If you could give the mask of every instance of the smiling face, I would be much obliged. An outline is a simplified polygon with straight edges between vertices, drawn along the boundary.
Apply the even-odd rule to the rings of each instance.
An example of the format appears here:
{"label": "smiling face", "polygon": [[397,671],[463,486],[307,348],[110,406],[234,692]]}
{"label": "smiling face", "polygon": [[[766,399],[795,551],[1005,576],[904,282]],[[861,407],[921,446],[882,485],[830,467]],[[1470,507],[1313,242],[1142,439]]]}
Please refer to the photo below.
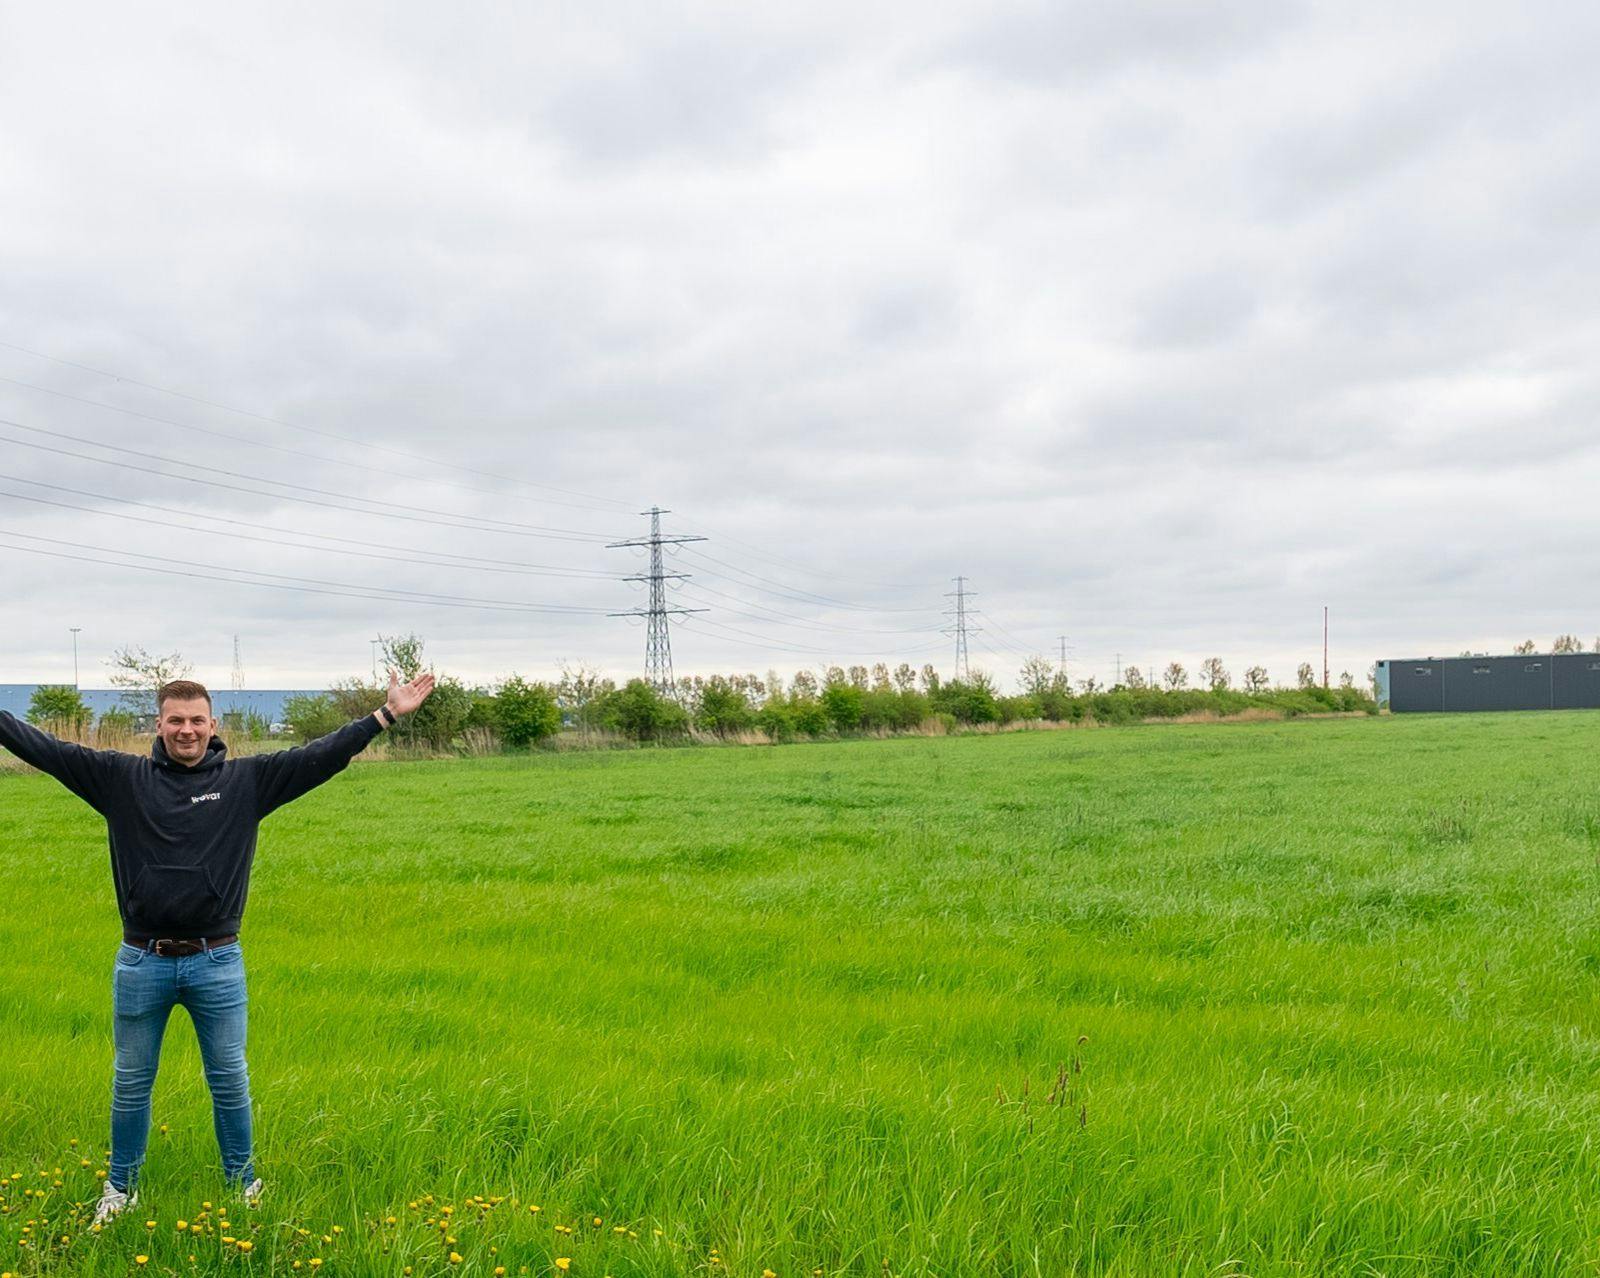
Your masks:
{"label": "smiling face", "polygon": [[202,760],[217,726],[208,701],[204,698],[182,699],[173,697],[162,702],[157,728],[158,734],[164,743],[168,755],[173,761],[191,767]]}

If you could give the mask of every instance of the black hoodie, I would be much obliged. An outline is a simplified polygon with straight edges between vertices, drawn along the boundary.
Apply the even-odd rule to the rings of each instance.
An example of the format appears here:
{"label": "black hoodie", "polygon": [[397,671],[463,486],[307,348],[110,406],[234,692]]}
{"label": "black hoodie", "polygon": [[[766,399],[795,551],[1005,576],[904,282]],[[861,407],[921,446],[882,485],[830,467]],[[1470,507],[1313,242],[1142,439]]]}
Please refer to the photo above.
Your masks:
{"label": "black hoodie", "polygon": [[113,751],[97,751],[59,740],[0,710],[0,743],[21,759],[52,776],[105,817],[108,828],[113,880],[126,935],[139,939],[211,937],[238,933],[243,918],[259,822],[273,811],[333,777],[380,732],[378,721],[370,714],[300,748],[228,760],[224,742],[213,736],[203,760],[190,767],[171,760],[159,736],[148,759]]}

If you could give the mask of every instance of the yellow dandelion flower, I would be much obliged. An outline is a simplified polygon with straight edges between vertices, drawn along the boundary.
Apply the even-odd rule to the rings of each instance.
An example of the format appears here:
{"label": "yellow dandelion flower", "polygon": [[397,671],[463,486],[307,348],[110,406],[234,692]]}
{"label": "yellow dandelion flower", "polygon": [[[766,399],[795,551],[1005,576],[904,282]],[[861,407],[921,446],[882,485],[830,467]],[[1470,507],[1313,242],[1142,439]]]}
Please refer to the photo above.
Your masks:
{"label": "yellow dandelion flower", "polygon": [[541,1207],[536,1204],[530,1204],[528,1209],[531,1214],[536,1214],[541,1211]]}
{"label": "yellow dandelion flower", "polygon": [[567,1257],[557,1257],[554,1262],[557,1268],[562,1271],[566,1271],[570,1269],[571,1263],[571,1259]]}
{"label": "yellow dandelion flower", "polygon": [[764,1268],[762,1272],[762,1278],[777,1278],[776,1272],[768,1268]]}
{"label": "yellow dandelion flower", "polygon": [[310,1268],[315,1269],[322,1267],[323,1261],[319,1258],[312,1258],[308,1263]]}
{"label": "yellow dandelion flower", "polygon": [[397,1217],[390,1215],[385,1218],[385,1224],[392,1226],[397,1223]]}
{"label": "yellow dandelion flower", "polygon": [[142,1266],[147,1264],[149,1259],[148,1255],[142,1254],[135,1255],[135,1263]]}
{"label": "yellow dandelion flower", "polygon": [[613,1227],[614,1234],[623,1235],[628,1232],[627,1227],[618,1225]]}
{"label": "yellow dandelion flower", "polygon": [[459,1253],[453,1251],[449,1253],[449,1263],[453,1265],[460,1264],[463,1258]]}
{"label": "yellow dandelion flower", "polygon": [[302,1261],[297,1259],[292,1262],[292,1269],[297,1270],[302,1269]]}
{"label": "yellow dandelion flower", "polygon": [[169,1125],[165,1124],[162,1124],[159,1129],[161,1135],[167,1135],[169,1132]]}
{"label": "yellow dandelion flower", "polygon": [[493,1272],[494,1278],[504,1278],[506,1271],[505,1266],[496,1266]]}
{"label": "yellow dandelion flower", "polygon": [[331,1230],[332,1234],[337,1235],[343,1233],[342,1226],[336,1225],[332,1225]]}
{"label": "yellow dandelion flower", "polygon": [[242,1253],[250,1253],[253,1249],[253,1243],[249,1240],[239,1240],[237,1244],[238,1250]]}
{"label": "yellow dandelion flower", "polygon": [[158,1222],[154,1220],[147,1220],[144,1226],[148,1229],[152,1229],[156,1228]]}
{"label": "yellow dandelion flower", "polygon": [[188,1222],[184,1220],[180,1219],[176,1221],[175,1229],[180,1232],[184,1231],[188,1229]]}
{"label": "yellow dandelion flower", "polygon": [[77,1148],[79,1141],[75,1138],[69,1139],[69,1147],[73,1148]]}
{"label": "yellow dandelion flower", "polygon": [[203,1201],[201,1205],[202,1211],[207,1212],[212,1211],[212,1203],[209,1201]]}
{"label": "yellow dandelion flower", "polygon": [[595,1227],[599,1227],[603,1223],[601,1217],[595,1216],[592,1222]]}

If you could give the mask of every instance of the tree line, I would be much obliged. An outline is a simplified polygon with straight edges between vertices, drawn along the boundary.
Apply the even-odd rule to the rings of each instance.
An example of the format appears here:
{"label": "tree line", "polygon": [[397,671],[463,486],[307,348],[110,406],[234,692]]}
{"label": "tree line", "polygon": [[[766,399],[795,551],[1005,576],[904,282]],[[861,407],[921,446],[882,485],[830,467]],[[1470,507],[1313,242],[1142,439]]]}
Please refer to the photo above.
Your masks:
{"label": "tree line", "polygon": [[[1024,661],[1011,694],[983,671],[962,679],[946,678],[931,664],[829,666],[784,677],[775,672],[682,677],[669,694],[640,678],[619,683],[585,667],[565,668],[558,680],[536,681],[513,674],[491,687],[473,687],[448,674],[438,674],[434,693],[420,709],[391,730],[390,739],[402,749],[448,751],[466,740],[518,749],[536,746],[566,730],[581,742],[615,738],[658,743],[701,736],[729,739],[758,733],[772,741],[939,730],[1030,722],[1118,724],[1199,714],[1233,715],[1256,708],[1287,716],[1334,712],[1376,712],[1376,704],[1347,671],[1334,689],[1319,685],[1309,664],[1301,664],[1293,687],[1274,687],[1264,667],[1252,665],[1237,688],[1220,657],[1202,661],[1196,687],[1182,663],[1171,662],[1157,680],[1131,666],[1109,687],[1092,678],[1071,680],[1066,669],[1040,656]],[[123,690],[123,706],[100,715],[99,731],[131,736],[139,717],[155,713],[155,693],[161,684],[191,672],[178,653],[153,656],[137,648],[123,648],[114,657],[112,681]],[[352,676],[321,692],[288,698],[282,718],[297,739],[309,741],[376,709],[386,699],[387,682]],[[36,688],[28,713],[30,720],[82,735],[93,718],[75,688],[57,685]],[[410,680],[427,668],[423,638],[413,634],[380,638],[383,665]],[[222,717],[224,735],[264,738],[269,726],[256,714],[232,712]]]}

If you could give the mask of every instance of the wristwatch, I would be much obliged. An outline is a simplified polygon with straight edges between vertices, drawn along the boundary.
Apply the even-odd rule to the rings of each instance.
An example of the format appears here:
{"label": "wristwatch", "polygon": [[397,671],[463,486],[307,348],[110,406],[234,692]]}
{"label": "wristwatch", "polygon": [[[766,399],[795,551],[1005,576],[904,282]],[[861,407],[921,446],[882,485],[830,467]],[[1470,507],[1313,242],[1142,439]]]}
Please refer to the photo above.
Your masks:
{"label": "wristwatch", "polygon": [[384,720],[388,726],[393,726],[397,721],[396,717],[386,704],[378,707],[378,713]]}

